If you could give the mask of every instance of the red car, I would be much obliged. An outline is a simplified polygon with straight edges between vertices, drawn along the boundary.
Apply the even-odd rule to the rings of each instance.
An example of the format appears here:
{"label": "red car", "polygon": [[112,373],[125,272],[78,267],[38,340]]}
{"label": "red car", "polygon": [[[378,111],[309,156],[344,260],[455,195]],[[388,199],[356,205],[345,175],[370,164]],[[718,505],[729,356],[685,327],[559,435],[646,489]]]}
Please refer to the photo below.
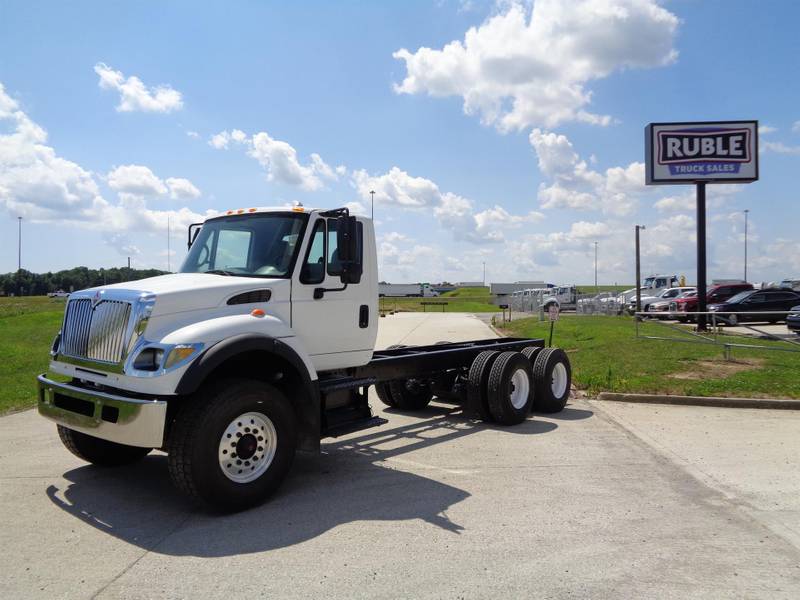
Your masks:
{"label": "red car", "polygon": [[[748,283],[733,283],[710,286],[707,292],[707,305],[722,303],[740,292],[754,289],[753,285]],[[694,321],[694,315],[685,314],[698,311],[698,299],[695,295],[694,297],[680,297],[671,302],[669,311],[681,322]]]}

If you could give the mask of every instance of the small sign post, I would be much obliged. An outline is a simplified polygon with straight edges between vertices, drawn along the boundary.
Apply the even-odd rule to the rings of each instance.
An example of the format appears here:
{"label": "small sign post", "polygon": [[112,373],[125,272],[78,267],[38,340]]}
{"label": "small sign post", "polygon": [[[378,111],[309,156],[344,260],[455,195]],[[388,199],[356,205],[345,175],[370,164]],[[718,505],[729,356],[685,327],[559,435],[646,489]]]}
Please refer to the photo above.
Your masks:
{"label": "small sign post", "polygon": [[759,179],[758,153],[758,120],[746,121],[669,123],[651,123],[645,127],[646,185],[681,184],[696,184],[697,245],[698,330],[706,330],[706,317],[707,303],[706,242],[706,183],[749,183]]}
{"label": "small sign post", "polygon": [[550,305],[548,308],[548,315],[550,322],[550,331],[548,347],[552,347],[552,342],[554,326],[555,322],[559,320],[560,308],[556,305]]}

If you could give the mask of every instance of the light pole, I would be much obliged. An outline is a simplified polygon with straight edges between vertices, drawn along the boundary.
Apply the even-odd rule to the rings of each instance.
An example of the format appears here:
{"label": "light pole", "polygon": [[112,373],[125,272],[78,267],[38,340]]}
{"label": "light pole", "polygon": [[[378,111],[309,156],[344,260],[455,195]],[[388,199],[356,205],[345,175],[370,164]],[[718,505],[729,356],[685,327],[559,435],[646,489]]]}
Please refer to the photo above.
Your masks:
{"label": "light pole", "polygon": [[485,287],[486,283],[486,263],[484,262],[482,263],[483,267],[483,287]]}
{"label": "light pole", "polygon": [[167,271],[171,273],[171,268],[170,245],[170,217],[168,214],[167,219],[167,257],[168,267]]}
{"label": "light pole", "polygon": [[744,212],[745,218],[744,241],[744,282],[747,282],[747,271],[748,249],[748,221],[749,209],[745,209]]}
{"label": "light pole", "polygon": [[594,277],[595,291],[597,295],[599,293],[598,282],[597,270],[598,248],[598,243],[596,240],[594,243]]}
{"label": "light pole", "polygon": [[18,219],[18,271],[21,271],[21,228],[23,216],[19,216]]}
{"label": "light pole", "polygon": [[371,219],[374,220],[374,196],[375,192],[376,191],[372,190],[369,192],[371,196]]}
{"label": "light pole", "polygon": [[641,292],[640,283],[641,279],[640,256],[640,230],[646,230],[645,226],[635,225],[635,245],[636,261],[635,259],[636,267],[636,313],[641,312]]}

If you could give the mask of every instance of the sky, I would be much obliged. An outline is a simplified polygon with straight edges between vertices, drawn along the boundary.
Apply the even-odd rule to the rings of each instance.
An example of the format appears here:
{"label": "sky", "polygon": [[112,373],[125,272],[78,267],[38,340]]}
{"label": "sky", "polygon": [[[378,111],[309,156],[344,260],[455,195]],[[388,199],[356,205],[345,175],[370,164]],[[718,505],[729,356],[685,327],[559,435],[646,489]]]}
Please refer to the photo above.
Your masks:
{"label": "sky", "polygon": [[339,2],[102,2],[68,3],[5,0],[0,6],[0,273],[17,270],[19,216],[22,220],[22,267],[38,273],[82,265],[94,268],[131,265],[177,270],[186,253],[186,227],[220,211],[257,206],[347,207],[367,215],[373,190],[380,279],[392,282],[481,281],[485,262],[487,281],[543,280],[559,284],[594,282],[595,241],[599,284],[634,282],[634,225],[642,224],[642,272],[695,276],[696,230],[693,186],[644,186],[644,127],[648,122],[759,119],[760,181],[751,184],[708,186],[708,279],[743,277],[744,209],[748,209],[749,279],[758,282],[800,276],[800,233],[795,176],[800,164],[800,38],[796,33],[800,2],[607,0]]}

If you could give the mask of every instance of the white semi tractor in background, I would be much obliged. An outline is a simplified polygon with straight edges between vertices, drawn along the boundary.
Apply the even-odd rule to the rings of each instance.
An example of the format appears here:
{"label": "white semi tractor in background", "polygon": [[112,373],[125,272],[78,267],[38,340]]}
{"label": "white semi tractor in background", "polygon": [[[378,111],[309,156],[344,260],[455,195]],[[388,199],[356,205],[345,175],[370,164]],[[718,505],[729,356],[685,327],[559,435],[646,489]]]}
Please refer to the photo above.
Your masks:
{"label": "white semi tractor in background", "polygon": [[508,427],[523,422],[532,412],[562,411],[570,393],[571,370],[568,357],[561,349],[545,348],[543,339],[501,338],[375,350],[379,316],[376,244],[371,219],[350,216],[347,209],[317,210],[298,207],[235,210],[189,227],[189,252],[179,273],[88,289],[69,294],[61,330],[52,343],[49,373],[38,376],[38,413],[55,422],[63,445],[81,459],[108,468],[141,460],[154,448],[166,452],[168,470],[177,488],[221,511],[239,510],[258,504],[275,491],[288,472],[297,450],[320,451],[320,440],[384,424],[386,420],[373,416],[367,394],[372,386],[382,402],[398,411],[422,410],[434,397],[463,404],[469,416]]}
{"label": "white semi tractor in background", "polygon": [[428,283],[401,284],[378,283],[378,293],[379,297],[436,297],[440,294],[432,289]]}

